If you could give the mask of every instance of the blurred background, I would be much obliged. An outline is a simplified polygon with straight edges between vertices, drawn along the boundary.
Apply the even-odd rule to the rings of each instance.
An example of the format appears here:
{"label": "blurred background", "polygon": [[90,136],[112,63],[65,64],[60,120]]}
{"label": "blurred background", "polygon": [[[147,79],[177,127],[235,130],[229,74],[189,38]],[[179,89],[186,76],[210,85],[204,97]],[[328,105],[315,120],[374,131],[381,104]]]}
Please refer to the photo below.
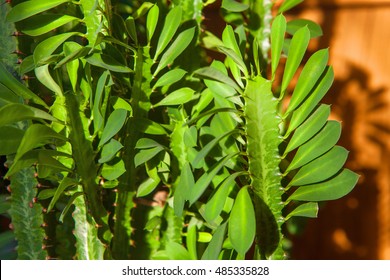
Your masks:
{"label": "blurred background", "polygon": [[[321,25],[324,35],[310,44],[311,51],[330,47],[330,64],[334,67],[335,81],[330,91],[322,102],[332,105],[332,118],[342,122],[343,130],[339,144],[347,148],[350,152],[347,167],[362,175],[359,182],[351,193],[342,199],[320,205],[319,218],[302,221],[300,228],[295,230],[296,234],[292,238],[291,259],[390,259],[390,49],[390,0],[306,0],[285,15],[289,18],[299,18],[310,19]],[[220,16],[219,3],[207,9],[205,24],[217,34],[221,34],[225,24],[216,20]]]}

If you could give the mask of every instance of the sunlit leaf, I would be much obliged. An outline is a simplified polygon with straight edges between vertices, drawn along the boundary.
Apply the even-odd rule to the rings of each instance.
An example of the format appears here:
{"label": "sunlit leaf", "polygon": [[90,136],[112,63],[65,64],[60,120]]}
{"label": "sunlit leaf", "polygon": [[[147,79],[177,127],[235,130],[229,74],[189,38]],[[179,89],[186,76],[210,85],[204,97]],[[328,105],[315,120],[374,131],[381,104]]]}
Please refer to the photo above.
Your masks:
{"label": "sunlit leaf", "polygon": [[223,223],[216,229],[210,242],[203,254],[201,259],[204,260],[217,260],[222,248],[223,242],[224,242],[227,223]]}
{"label": "sunlit leaf", "polygon": [[314,202],[309,202],[300,205],[293,210],[287,215],[285,219],[286,221],[292,217],[301,217],[316,218],[319,210],[318,203]]}
{"label": "sunlit leaf", "polygon": [[221,8],[222,8],[230,12],[242,12],[248,9],[249,7],[248,5],[241,3],[237,1],[231,0],[223,0],[222,3]]}
{"label": "sunlit leaf", "polygon": [[354,187],[359,179],[359,175],[347,169],[345,169],[335,177],[327,181],[320,183],[299,187],[287,200],[288,202],[292,200],[303,201],[325,201],[338,199],[344,196],[350,192]]}
{"label": "sunlit leaf", "polygon": [[94,53],[92,56],[86,57],[87,62],[95,66],[106,69],[116,72],[123,73],[129,73],[133,72],[133,70],[126,66],[121,64],[112,57],[104,54]]}
{"label": "sunlit leaf", "polygon": [[328,121],[324,128],[320,132],[307,142],[300,147],[297,152],[287,169],[286,172],[300,167],[323,154],[333,147],[337,142],[341,134],[341,124],[336,121]]}
{"label": "sunlit leaf", "polygon": [[54,0],[46,1],[34,0],[30,0],[32,1],[27,1],[19,4],[12,8],[11,10],[6,17],[7,21],[13,22],[17,22],[24,19],[32,16],[39,13],[46,11],[59,5],[67,2],[71,2],[73,0]]}
{"label": "sunlit leaf", "polygon": [[115,134],[119,132],[119,131],[123,126],[126,120],[127,116],[127,111],[123,109],[116,109],[111,113],[103,130],[101,138],[99,144],[99,146],[101,146],[108,142]]}
{"label": "sunlit leaf", "polygon": [[305,26],[309,27],[311,38],[314,38],[322,36],[323,34],[321,27],[321,26],[314,22],[310,20],[304,19],[292,19],[294,20],[290,20],[287,24],[287,30],[286,28],[287,33],[288,33],[292,35],[301,28]]}
{"label": "sunlit leaf", "polygon": [[134,158],[134,162],[136,167],[142,164],[143,164],[154,157],[159,153],[165,149],[161,146],[156,146],[158,147],[155,147],[147,149],[143,149],[138,152],[135,156]]}
{"label": "sunlit leaf", "polygon": [[168,242],[165,248],[166,253],[168,256],[170,260],[190,260],[191,258],[190,254],[189,253],[181,244],[174,242],[170,241],[172,242]]}
{"label": "sunlit leaf", "polygon": [[38,80],[49,89],[55,93],[60,96],[64,94],[63,93],[62,89],[59,85],[53,78],[50,72],[48,63],[44,65],[36,68],[35,69],[35,74]]}
{"label": "sunlit leaf", "polygon": [[279,8],[278,12],[281,13],[282,13],[286,11],[291,9],[297,5],[303,2],[303,0],[285,0]]}
{"label": "sunlit leaf", "polygon": [[276,71],[277,67],[279,63],[282,51],[283,46],[286,27],[286,20],[284,16],[282,15],[278,15],[274,20],[272,24],[271,31],[271,57],[272,73],[272,77],[274,78]]}
{"label": "sunlit leaf", "polygon": [[16,103],[10,103],[0,108],[0,127],[5,125],[14,123],[25,120],[46,120],[51,121],[58,122],[58,120],[49,114],[44,111],[34,107],[28,105]]}
{"label": "sunlit leaf", "polygon": [[38,36],[49,32],[55,29],[73,21],[80,21],[80,19],[76,17],[68,15],[58,14],[41,14],[25,20],[21,24],[21,31],[25,34],[32,36]]}
{"label": "sunlit leaf", "polygon": [[119,178],[122,174],[126,172],[125,166],[123,160],[121,160],[119,161],[113,165],[109,165],[106,163],[104,163],[102,169],[101,174],[105,179],[109,180],[113,180]]}
{"label": "sunlit leaf", "polygon": [[233,247],[240,255],[244,256],[251,246],[254,240],[256,231],[256,224],[255,213],[252,202],[251,198],[248,191],[248,187],[242,187],[238,193],[229,217],[228,232],[229,238]]}
{"label": "sunlit leaf", "polygon": [[153,87],[154,88],[162,87],[167,85],[171,85],[182,79],[187,72],[185,70],[181,69],[177,68],[179,69],[173,69],[169,71],[159,78],[156,83]]}
{"label": "sunlit leaf", "polygon": [[114,139],[111,139],[109,142],[104,145],[101,152],[101,156],[99,160],[97,161],[100,163],[104,163],[109,161],[113,158],[115,157],[119,150],[123,148],[123,146],[121,143]]}
{"label": "sunlit leaf", "polygon": [[193,96],[195,92],[193,89],[187,87],[183,87],[169,94],[159,102],[152,106],[154,107],[163,106],[167,106],[178,105],[186,103],[192,100]]}
{"label": "sunlit leaf", "polygon": [[146,28],[147,30],[147,38],[148,42],[150,42],[152,38],[156,28],[158,22],[159,16],[159,8],[156,4],[151,8],[150,8],[149,12],[148,12]]}

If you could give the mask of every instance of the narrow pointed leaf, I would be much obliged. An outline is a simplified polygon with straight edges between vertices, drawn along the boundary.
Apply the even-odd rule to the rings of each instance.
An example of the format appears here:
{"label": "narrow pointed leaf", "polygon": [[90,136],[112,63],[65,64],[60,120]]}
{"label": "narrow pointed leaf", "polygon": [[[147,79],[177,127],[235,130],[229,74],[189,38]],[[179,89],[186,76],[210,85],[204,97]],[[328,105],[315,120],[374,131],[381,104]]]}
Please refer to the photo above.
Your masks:
{"label": "narrow pointed leaf", "polygon": [[58,122],[58,120],[46,112],[34,107],[28,105],[16,103],[11,103],[0,108],[0,127],[5,125],[14,123],[25,120],[46,120],[51,121]]}
{"label": "narrow pointed leaf", "polygon": [[204,67],[194,71],[194,76],[198,77],[202,79],[206,79],[223,83],[228,85],[232,87],[238,92],[242,92],[242,91],[236,83],[236,82],[231,79],[230,77],[219,70],[213,67]]}
{"label": "narrow pointed leaf", "polygon": [[253,243],[256,231],[256,224],[255,213],[251,198],[248,192],[248,187],[242,187],[238,193],[236,198],[229,218],[229,222],[228,229],[229,239],[234,249],[242,256],[247,252]]}
{"label": "narrow pointed leaf", "polygon": [[301,73],[297,83],[294,90],[286,112],[285,113],[286,115],[294,110],[303,102],[317,82],[320,78],[326,66],[328,61],[329,55],[328,49],[324,49],[318,51],[311,56],[305,65]]}
{"label": "narrow pointed leaf", "polygon": [[283,47],[284,39],[286,28],[286,21],[285,17],[281,14],[274,19],[271,29],[271,57],[272,73],[272,77],[274,78],[276,71],[277,67],[279,63]]}
{"label": "narrow pointed leaf", "polygon": [[160,181],[158,180],[154,180],[154,179],[149,177],[139,185],[136,196],[138,197],[142,197],[147,195],[154,191],[157,186],[158,186]]}
{"label": "narrow pointed leaf", "polygon": [[142,138],[138,140],[135,147],[137,149],[147,149],[156,147],[160,147],[161,145],[159,143],[152,139],[148,138]]}
{"label": "narrow pointed leaf", "polygon": [[113,57],[103,54],[94,53],[93,55],[86,58],[87,62],[91,64],[92,65],[102,68],[107,69],[114,72],[123,73],[129,73],[133,72],[133,70],[115,60]]}
{"label": "narrow pointed leaf", "polygon": [[280,13],[282,13],[293,8],[294,7],[304,1],[305,0],[285,0],[281,6],[280,7],[278,11]]}
{"label": "narrow pointed leaf", "polygon": [[149,11],[147,17],[147,22],[146,26],[147,32],[147,39],[150,44],[150,42],[153,36],[158,22],[159,16],[159,9],[156,3]]}
{"label": "narrow pointed leaf", "polygon": [[314,202],[309,202],[300,205],[293,210],[287,215],[285,219],[286,221],[292,217],[301,217],[316,218],[318,214],[319,206],[318,208],[318,203]]}
{"label": "narrow pointed leaf", "polygon": [[22,140],[24,134],[24,130],[22,130],[13,126],[1,126],[0,133],[0,155],[10,155],[16,153],[17,150]]}
{"label": "narrow pointed leaf", "polygon": [[[288,153],[301,145],[307,141],[315,135],[325,124],[330,114],[330,106],[328,105],[321,104],[319,108],[300,126],[296,130],[288,144],[284,153],[285,156]],[[286,134],[285,137],[289,137],[289,134]]]}
{"label": "narrow pointed leaf", "polygon": [[223,53],[228,57],[231,58],[237,67],[241,70],[245,77],[249,76],[248,75],[248,71],[244,62],[240,56],[235,53],[232,49],[224,47],[225,46],[220,46],[219,45],[218,50]]}
{"label": "narrow pointed leaf", "polygon": [[146,162],[151,159],[159,153],[165,149],[161,146],[158,146],[153,148],[140,150],[135,156],[134,158],[134,162],[136,167]]}
{"label": "narrow pointed leaf", "polygon": [[126,172],[125,166],[123,160],[121,160],[119,161],[113,165],[109,165],[105,163],[102,168],[101,174],[105,179],[110,180],[114,180],[118,178],[124,173]]}
{"label": "narrow pointed leaf", "polygon": [[45,64],[45,65],[35,68],[35,74],[38,80],[49,89],[55,93],[57,95],[62,97],[63,93],[62,89],[58,84],[53,78],[50,73],[49,68],[49,64]]}
{"label": "narrow pointed leaf", "polygon": [[167,85],[171,85],[182,79],[187,72],[185,70],[181,69],[177,68],[179,69],[173,69],[169,71],[159,78],[156,83],[153,87],[154,88],[162,87]]}
{"label": "narrow pointed leaf", "polygon": [[121,143],[114,139],[111,139],[110,141],[103,146],[100,159],[97,161],[100,163],[104,163],[110,161],[123,147],[123,145]]}
{"label": "narrow pointed leaf", "polygon": [[302,60],[307,48],[310,38],[310,32],[307,27],[303,27],[298,31],[296,32],[291,41],[288,54],[285,68],[282,81],[281,92],[284,93],[293,77],[299,66]]}
{"label": "narrow pointed leaf", "polygon": [[210,242],[203,254],[201,259],[204,260],[217,260],[220,253],[221,252],[223,243],[225,239],[225,235],[227,224],[228,223],[223,223],[216,229]]}
{"label": "narrow pointed leaf", "polygon": [[248,9],[250,7],[247,5],[234,0],[223,0],[222,3],[221,8],[222,8],[230,12],[242,12]]}
{"label": "narrow pointed leaf", "polygon": [[39,97],[25,86],[8,72],[1,62],[0,65],[0,84],[7,88],[17,95],[25,99],[30,100],[36,104],[43,106],[44,108],[48,108],[48,105]]}
{"label": "narrow pointed leaf", "polygon": [[78,182],[74,179],[73,178],[65,177],[60,183],[58,187],[57,187],[54,195],[47,209],[48,212],[51,211],[60,197],[68,187],[77,185]]}
{"label": "narrow pointed leaf", "polygon": [[193,89],[186,87],[177,90],[169,94],[159,102],[152,106],[154,107],[163,106],[167,106],[178,105],[186,103],[192,100],[193,97],[195,92]]}
{"label": "narrow pointed leaf", "polygon": [[235,134],[241,132],[237,129],[231,131],[229,131],[220,135],[212,140],[203,147],[199,152],[195,158],[191,163],[194,168],[200,168],[201,166],[200,164],[214,147],[223,139],[233,134]]}
{"label": "narrow pointed leaf", "polygon": [[230,154],[221,159],[221,160],[214,165],[205,173],[199,178],[195,185],[191,187],[189,199],[190,205],[191,205],[196,202],[199,198],[204,192],[211,182],[216,175],[231,158],[237,155],[238,154]]}
{"label": "narrow pointed leaf", "polygon": [[68,39],[73,36],[81,34],[77,32],[67,32],[69,33],[64,33],[50,37],[47,39],[39,43],[34,50],[33,56],[35,65],[39,65],[41,63],[51,55],[52,55],[54,51]]}
{"label": "narrow pointed leaf", "polygon": [[55,29],[73,21],[80,21],[80,19],[76,17],[68,15],[56,14],[42,14],[26,20],[21,23],[21,31],[25,34],[32,36],[39,36],[49,32]]}
{"label": "narrow pointed leaf", "polygon": [[340,137],[341,133],[341,124],[336,121],[328,121],[324,128],[315,136],[306,143],[299,148],[296,154],[287,169],[286,172],[293,170],[302,166],[306,164],[312,160],[320,156],[332,148],[336,144]]}
{"label": "narrow pointed leaf", "polygon": [[187,235],[186,240],[186,244],[187,248],[192,260],[196,260],[198,259],[197,254],[197,234],[198,236],[197,228],[196,224],[190,224],[188,227]]}
{"label": "narrow pointed leaf", "polygon": [[71,2],[73,0],[56,0],[44,1],[36,0],[32,0],[30,1],[26,1],[17,5],[11,9],[11,10],[6,17],[7,21],[13,22],[17,22],[21,20],[25,19],[39,13],[46,11],[59,5],[67,2]]}
{"label": "narrow pointed leaf", "polygon": [[246,172],[238,172],[231,175],[225,179],[221,185],[220,185],[215,193],[207,203],[206,202],[205,208],[205,212],[204,216],[207,222],[211,223],[214,220],[219,216],[222,211],[229,193],[229,192],[235,184],[235,180],[238,176],[246,174]]}
{"label": "narrow pointed leaf", "polygon": [[185,163],[181,171],[179,182],[174,193],[173,204],[174,211],[176,216],[181,217],[183,213],[183,211],[184,205],[186,200],[189,200],[189,196],[190,190],[194,187],[195,183],[190,164],[188,162],[186,163]]}
{"label": "narrow pointed leaf", "polygon": [[327,181],[321,183],[299,187],[287,200],[288,202],[292,200],[303,201],[325,201],[338,199],[344,196],[350,192],[354,187],[358,181],[359,175],[347,169],[345,169],[335,177]]}
{"label": "narrow pointed leaf", "polygon": [[180,33],[174,41],[164,53],[161,58],[160,62],[158,64],[157,68],[154,73],[153,76],[157,76],[157,75],[161,70],[167,66],[172,64],[177,57],[186,49],[193,39],[194,37],[195,31],[195,27],[192,27]]}
{"label": "narrow pointed leaf", "polygon": [[332,85],[334,78],[334,74],[332,68],[328,67],[324,72],[319,82],[315,87],[313,91],[300,107],[293,112],[291,120],[286,135],[295,129],[306,120],[306,119],[317,105]]}
{"label": "narrow pointed leaf", "polygon": [[115,134],[119,132],[119,131],[123,126],[126,120],[127,116],[127,111],[123,109],[117,109],[113,111],[109,117],[102,133],[101,140],[100,138],[99,147],[100,147],[109,141]]}
{"label": "narrow pointed leaf", "polygon": [[158,57],[163,51],[172,39],[176,32],[181,22],[182,13],[182,9],[180,5],[179,5],[174,8],[170,10],[165,19],[164,25],[157,44],[156,51],[154,58],[156,61]]}
{"label": "narrow pointed leaf", "polygon": [[320,182],[325,180],[331,177],[341,170],[346,161],[348,155],[348,151],[342,147],[336,146],[329,151],[320,157],[303,166],[297,173],[289,184],[289,185],[293,186],[297,186],[311,184]]}
{"label": "narrow pointed leaf", "polygon": [[309,29],[311,36],[311,38],[314,38],[322,36],[323,34],[322,30],[320,25],[310,20],[304,19],[292,19],[294,20],[290,20],[287,24],[287,28],[286,30],[288,34],[294,35],[296,31],[305,26],[307,26]]}

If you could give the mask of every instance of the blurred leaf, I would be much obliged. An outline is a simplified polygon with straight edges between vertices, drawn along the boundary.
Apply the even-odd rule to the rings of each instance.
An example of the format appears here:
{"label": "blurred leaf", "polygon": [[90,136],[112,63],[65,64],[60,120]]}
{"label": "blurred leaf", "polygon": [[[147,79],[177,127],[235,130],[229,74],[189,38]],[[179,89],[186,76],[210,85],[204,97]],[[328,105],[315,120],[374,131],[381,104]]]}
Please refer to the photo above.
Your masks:
{"label": "blurred leaf", "polygon": [[176,187],[175,194],[174,192],[173,205],[174,211],[176,216],[181,217],[183,213],[183,211],[184,205],[186,200],[189,200],[189,194],[191,190],[191,189],[195,184],[194,178],[192,172],[190,164],[186,162],[181,171],[179,182]]}
{"label": "blurred leaf", "polygon": [[174,242],[170,241],[172,242],[168,242],[165,248],[166,253],[168,256],[170,260],[190,260],[191,258],[190,254],[189,253],[181,244]]}
{"label": "blurred leaf", "polygon": [[248,9],[249,7],[248,5],[232,0],[223,0],[222,3],[221,8],[222,8],[230,12],[242,12]]}
{"label": "blurred leaf", "polygon": [[201,259],[204,260],[217,260],[222,248],[223,242],[224,242],[227,223],[223,223],[216,229],[210,242],[203,254]]}
{"label": "blurred leaf", "polygon": [[291,9],[297,5],[303,2],[305,0],[285,0],[279,8],[278,12],[281,13],[282,13],[286,11]]}
{"label": "blurred leaf", "polygon": [[310,20],[304,19],[293,19],[287,23],[287,28],[286,30],[288,34],[294,35],[296,31],[305,26],[309,28],[311,36],[311,38],[314,38],[322,36],[323,34],[321,27],[321,26],[314,22]]}

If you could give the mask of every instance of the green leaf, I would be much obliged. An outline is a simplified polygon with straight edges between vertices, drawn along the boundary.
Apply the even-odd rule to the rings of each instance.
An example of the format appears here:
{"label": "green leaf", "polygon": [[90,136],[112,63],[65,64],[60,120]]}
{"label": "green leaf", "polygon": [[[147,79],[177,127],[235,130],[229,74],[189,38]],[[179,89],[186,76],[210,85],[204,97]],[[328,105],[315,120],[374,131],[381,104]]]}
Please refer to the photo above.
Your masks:
{"label": "green leaf", "polygon": [[204,260],[217,260],[222,248],[223,242],[224,242],[227,223],[223,223],[216,229],[210,242],[203,254],[201,259]]}
{"label": "green leaf", "polygon": [[38,80],[49,89],[59,96],[62,96],[63,94],[62,88],[58,85],[58,84],[53,78],[50,73],[49,68],[49,64],[48,64],[35,68],[35,74]]}
{"label": "green leaf", "polygon": [[27,1],[19,4],[12,8],[10,12],[8,14],[6,18],[7,21],[12,22],[17,22],[21,20],[25,19],[39,13],[46,11],[59,5],[65,3],[73,1],[71,0],[52,0],[48,1],[34,0],[30,0],[32,1]]}
{"label": "green leaf", "polygon": [[153,76],[157,76],[160,71],[167,66],[172,64],[177,57],[186,49],[193,39],[194,37],[195,31],[195,27],[192,27],[180,33],[174,41],[164,53],[162,56],[160,61],[154,73],[153,72]]}
{"label": "green leaf", "polygon": [[156,49],[156,52],[154,56],[154,60],[155,62],[160,54],[161,54],[172,39],[181,23],[182,11],[182,10],[181,6],[176,6],[175,8],[171,9],[165,18],[164,25],[162,30],[160,34]]}
{"label": "green leaf", "polygon": [[[330,114],[330,105],[321,104],[319,108],[300,126],[296,130],[288,144],[284,153],[284,157],[288,153],[301,145],[314,136],[325,124]],[[290,131],[290,127],[289,127],[285,136],[285,138],[289,136]]]}
{"label": "green leaf", "polygon": [[228,57],[231,58],[237,67],[241,70],[245,77],[248,77],[248,71],[244,62],[240,56],[235,53],[232,49],[221,46],[220,47],[219,45],[218,50],[223,53]]}
{"label": "green leaf", "polygon": [[226,156],[221,159],[215,164],[205,173],[199,178],[195,185],[191,188],[189,196],[189,200],[190,204],[191,205],[196,202],[206,189],[217,174],[231,158],[237,155],[237,153],[235,154],[230,154]]}
{"label": "green leaf", "polygon": [[321,131],[307,142],[300,147],[286,171],[286,173],[302,166],[314,159],[320,156],[332,148],[337,142],[341,134],[341,124],[336,121],[328,121],[327,123]]}
{"label": "green leaf", "polygon": [[230,12],[241,12],[246,11],[249,7],[248,5],[232,0],[223,0],[222,3],[221,8],[222,8]]}
{"label": "green leaf", "polygon": [[68,187],[77,185],[78,183],[75,179],[67,177],[65,177],[60,183],[58,187],[56,189],[53,197],[47,209],[48,212],[50,212],[53,208],[60,197]]}
{"label": "green leaf", "polygon": [[173,204],[174,212],[176,216],[181,217],[183,212],[184,205],[186,200],[189,200],[189,194],[191,190],[191,189],[195,184],[194,178],[193,175],[190,164],[186,162],[183,167],[181,171],[179,182],[176,187],[176,189],[174,193]]}
{"label": "green leaf", "polygon": [[322,75],[322,76],[310,95],[309,96],[300,107],[293,112],[290,124],[289,123],[288,131],[291,132],[301,124],[309,116],[312,111],[317,105],[332,85],[334,79],[334,75],[332,67],[327,67]]}
{"label": "green leaf", "polygon": [[195,158],[191,163],[194,168],[201,168],[201,164],[204,159],[209,153],[220,141],[226,137],[231,136],[229,135],[240,133],[240,130],[236,129],[235,130],[229,131],[222,134],[212,140],[203,147],[197,154]]}
{"label": "green leaf", "polygon": [[102,127],[104,121],[103,116],[101,110],[103,106],[102,105],[102,99],[104,99],[104,90],[106,86],[108,77],[109,77],[110,73],[109,71],[104,71],[100,76],[97,83],[96,90],[94,95],[93,104],[92,114],[93,118],[94,130],[95,132],[99,131]]}
{"label": "green leaf", "polygon": [[281,6],[280,7],[278,11],[280,13],[282,13],[286,11],[291,9],[297,5],[303,2],[303,0],[285,0]]}
{"label": "green leaf", "polygon": [[333,178],[327,181],[320,183],[299,187],[287,200],[287,203],[292,200],[301,201],[325,201],[338,199],[344,196],[350,192],[354,187],[358,181],[359,175],[347,169],[345,169]]}
{"label": "green leaf", "polygon": [[109,161],[115,157],[115,156],[119,151],[119,150],[123,148],[123,146],[121,143],[114,139],[111,139],[108,143],[103,146],[100,158],[98,161],[100,163],[104,163]]}
{"label": "green leaf", "polygon": [[147,40],[150,44],[150,42],[153,36],[158,22],[159,16],[159,8],[157,4],[156,4],[151,8],[150,8],[149,12],[148,12],[146,28],[147,32]]}
{"label": "green leaf", "polygon": [[[69,79],[72,85],[73,92],[77,92],[79,86],[78,82],[78,78],[79,60],[75,58],[76,59],[68,60],[66,62],[66,68],[68,73]],[[55,67],[55,69],[60,67],[59,64],[68,58],[70,58],[73,54],[75,49],[78,54],[80,49],[84,49],[78,44],[73,42],[65,42],[63,48],[64,53],[66,57],[58,63]]]}
{"label": "green leaf", "polygon": [[73,36],[78,35],[82,35],[81,33],[75,32],[69,32],[67,33],[63,33],[58,35],[52,36],[40,42],[36,47],[33,54],[34,60],[35,65],[38,65],[42,63],[51,55],[52,55],[55,50],[60,46],[68,39]]}
{"label": "green leaf", "polygon": [[172,242],[168,242],[165,248],[166,253],[168,256],[170,260],[190,260],[191,258],[190,254],[189,253],[183,246],[178,243],[174,242],[170,241]]}
{"label": "green leaf", "polygon": [[159,143],[152,139],[148,138],[142,138],[138,140],[135,147],[137,149],[147,149],[157,147],[162,147]]}
{"label": "green leaf", "polygon": [[[22,140],[24,134],[24,130],[19,129],[13,126],[3,126],[1,127],[0,128],[0,155],[10,155],[16,153],[17,150]],[[0,120],[2,120],[1,118],[0,116]]]}
{"label": "green leaf", "polygon": [[0,84],[7,88],[18,96],[19,96],[25,99],[30,100],[36,104],[39,105],[43,106],[44,108],[48,108],[48,106],[43,100],[30,90],[22,84],[8,72],[2,63],[0,63]]}
{"label": "green leaf", "polygon": [[272,79],[274,79],[277,67],[279,63],[283,47],[284,39],[286,28],[286,18],[281,14],[274,19],[271,29],[271,55],[272,75]]}
{"label": "green leaf", "polygon": [[204,216],[207,222],[211,223],[213,221],[219,216],[222,211],[228,197],[229,193],[234,185],[235,185],[235,179],[239,176],[247,174],[246,172],[236,172],[227,177],[220,186],[218,186],[217,190],[213,196],[211,198],[205,205],[205,212]]}
{"label": "green leaf", "polygon": [[192,260],[196,260],[198,259],[197,254],[197,235],[198,235],[197,231],[197,227],[195,223],[190,223],[190,226],[189,224],[188,229],[186,239],[186,244],[187,248]]}
{"label": "green leaf", "polygon": [[310,38],[310,33],[309,29],[305,26],[296,32],[293,37],[291,41],[284,71],[281,88],[282,95],[286,90],[288,86],[299,66],[306,51]]}
{"label": "green leaf", "polygon": [[256,229],[256,224],[255,213],[251,198],[248,192],[248,187],[242,187],[238,193],[231,211],[229,219],[228,230],[229,238],[233,247],[241,256],[245,256],[246,253],[249,249],[253,243],[255,237]]}
{"label": "green leaf", "polygon": [[336,174],[342,168],[346,161],[348,155],[348,151],[342,147],[338,146],[335,146],[325,154],[315,159],[309,163],[305,165],[297,172],[292,180],[289,184],[289,186],[297,186],[311,184],[320,182],[325,180]]}
{"label": "green leaf", "polygon": [[125,166],[123,160],[121,160],[119,161],[113,165],[109,165],[105,163],[103,165],[102,169],[101,174],[105,179],[109,180],[113,180],[119,178],[122,174],[126,172]]}
{"label": "green leaf", "polygon": [[183,87],[169,94],[159,102],[152,106],[154,107],[163,106],[167,106],[178,105],[186,103],[192,100],[193,97],[195,92],[193,89],[187,87]]}
{"label": "green leaf", "polygon": [[287,24],[287,28],[286,30],[288,34],[294,35],[296,31],[305,26],[309,28],[311,36],[311,38],[314,38],[322,36],[323,34],[321,27],[321,26],[314,22],[310,20],[304,19],[292,19],[294,20],[290,20]]}
{"label": "green leaf", "polygon": [[329,55],[328,49],[324,49],[318,51],[311,56],[305,65],[301,73],[292,95],[292,96],[287,109],[284,115],[287,115],[294,110],[304,101],[311,91],[321,76],[324,71],[328,61]]}
{"label": "green leaf", "polygon": [[58,14],[42,14],[36,16],[32,18],[27,19],[21,23],[20,22],[21,27],[21,31],[25,34],[31,36],[39,36],[49,32],[55,29],[73,21],[80,21],[80,19],[76,17],[68,15]]}
{"label": "green leaf", "polygon": [[204,67],[194,71],[193,75],[202,79],[206,79],[219,82],[230,86],[236,90],[236,91],[241,93],[242,91],[235,81],[230,78],[230,77],[219,70],[213,67]]}
{"label": "green leaf", "polygon": [[90,56],[85,58],[89,64],[102,68],[115,72],[122,73],[130,73],[134,71],[128,67],[124,65],[123,65],[117,61],[111,56],[103,54],[95,53]]}
{"label": "green leaf", "polygon": [[158,186],[160,181],[158,180],[154,180],[154,179],[149,177],[139,185],[136,196],[138,197],[142,197],[147,195],[154,191],[157,186]]}
{"label": "green leaf", "polygon": [[127,116],[127,111],[123,109],[116,109],[111,113],[103,130],[101,138],[98,146],[100,147],[106,143],[117,133],[118,133],[123,126],[126,120]]}
{"label": "green leaf", "polygon": [[66,137],[63,136],[55,132],[50,128],[44,125],[38,124],[34,124],[29,127],[26,131],[19,147],[16,155],[14,161],[15,163],[22,156],[27,152],[37,147],[43,146],[43,145],[56,142],[55,140],[67,141]]}
{"label": "green leaf", "polygon": [[159,124],[151,120],[143,118],[137,118],[135,121],[134,119],[135,125],[138,131],[148,134],[157,135],[166,135],[167,133],[165,129]]}
{"label": "green leaf", "polygon": [[166,86],[167,85],[171,85],[182,79],[187,72],[188,71],[186,71],[182,69],[172,69],[159,78],[156,83],[153,87],[154,89],[160,87]]}
{"label": "green leaf", "polygon": [[30,56],[25,57],[20,65],[19,72],[20,70],[20,75],[23,75],[33,70],[34,70],[35,66],[33,55],[28,55]]}
{"label": "green leaf", "polygon": [[140,150],[135,156],[134,159],[135,167],[139,166],[139,165],[143,164],[148,161],[154,157],[159,153],[165,149],[161,146],[157,146],[152,148]]}
{"label": "green leaf", "polygon": [[293,210],[287,215],[285,219],[286,221],[292,217],[301,217],[316,218],[318,214],[319,206],[318,208],[318,203],[314,202],[309,202],[300,205]]}
{"label": "green leaf", "polygon": [[45,120],[57,122],[59,121],[46,112],[34,107],[28,105],[16,103],[10,103],[0,108],[0,126],[2,126],[14,123],[25,120]]}

